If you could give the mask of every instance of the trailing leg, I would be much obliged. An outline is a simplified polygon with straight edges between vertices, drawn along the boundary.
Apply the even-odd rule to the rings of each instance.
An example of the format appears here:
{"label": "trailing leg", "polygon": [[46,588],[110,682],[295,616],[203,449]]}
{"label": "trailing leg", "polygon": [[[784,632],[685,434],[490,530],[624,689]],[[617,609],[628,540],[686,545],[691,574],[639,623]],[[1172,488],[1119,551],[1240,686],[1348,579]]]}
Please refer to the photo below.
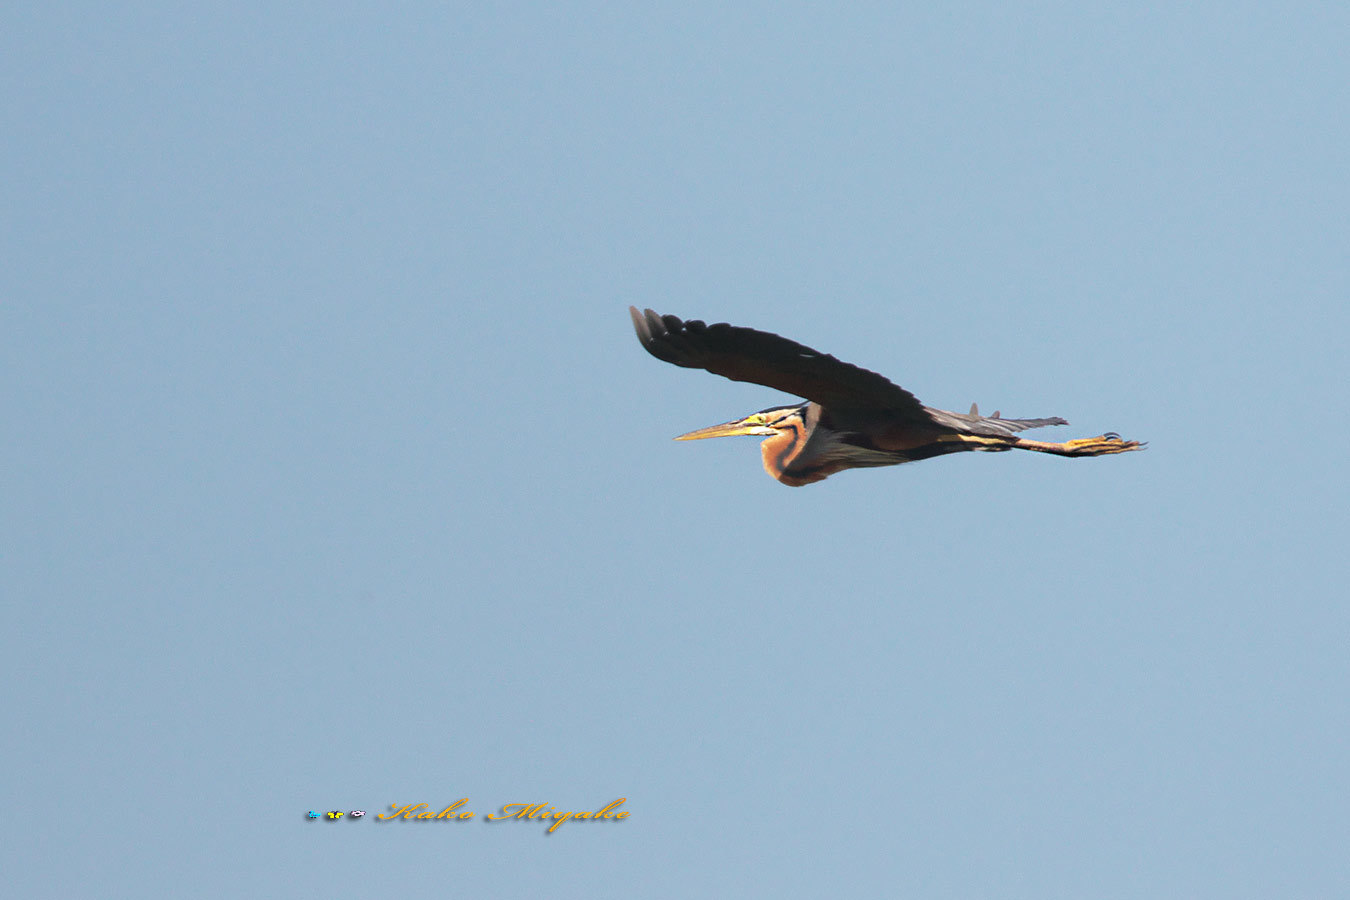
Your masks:
{"label": "trailing leg", "polygon": [[1122,440],[1118,434],[1109,433],[1096,437],[1072,440],[1060,443],[1046,442],[1016,437],[1013,448],[1073,457],[1106,455],[1144,449],[1146,445],[1139,442]]}

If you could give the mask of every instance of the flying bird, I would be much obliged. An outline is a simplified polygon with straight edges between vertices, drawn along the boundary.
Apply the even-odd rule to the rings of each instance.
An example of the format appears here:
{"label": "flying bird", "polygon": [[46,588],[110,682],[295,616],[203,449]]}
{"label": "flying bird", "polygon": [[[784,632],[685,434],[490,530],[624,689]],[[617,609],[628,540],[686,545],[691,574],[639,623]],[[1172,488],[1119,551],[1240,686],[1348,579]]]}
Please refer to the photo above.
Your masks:
{"label": "flying bird", "polygon": [[975,404],[966,415],[924,406],[912,394],[881,376],[772,333],[726,324],[711,324],[629,308],[641,345],[656,358],[682,367],[703,369],[733,380],[755,383],[804,398],[805,402],[766,409],[737,420],[680,435],[676,441],[749,434],[768,438],[760,445],[766,472],[785,485],[800,486],[820,481],[843,469],[896,465],[956,452],[1026,450],[1072,457],[1099,456],[1143,449],[1145,445],[1111,433],[1059,443],[1037,441],[1016,436],[1026,429],[1068,424],[1063,418],[1005,419],[996,411],[991,417],[981,416]]}

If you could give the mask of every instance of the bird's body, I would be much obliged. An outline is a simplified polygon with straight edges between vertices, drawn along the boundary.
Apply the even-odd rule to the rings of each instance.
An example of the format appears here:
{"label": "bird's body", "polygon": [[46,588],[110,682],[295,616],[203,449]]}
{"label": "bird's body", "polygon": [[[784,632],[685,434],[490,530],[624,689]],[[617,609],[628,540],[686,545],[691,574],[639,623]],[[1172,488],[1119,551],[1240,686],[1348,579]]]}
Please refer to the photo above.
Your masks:
{"label": "bird's body", "polygon": [[[835,412],[813,402],[798,405],[775,408],[748,417],[764,416],[766,431],[744,432],[769,435],[761,446],[766,472],[785,484],[799,486],[819,481],[836,472],[850,468],[896,465],[969,450],[1000,451],[1014,448],[1012,432],[1043,425],[1064,424],[1062,419],[1006,420],[934,410],[929,411],[969,421],[958,425],[943,425],[935,419],[932,424],[901,421],[887,422],[849,410]],[[697,431],[680,437],[685,440],[721,435]],[[757,425],[759,420],[741,420],[727,425]]]}
{"label": "bird's body", "polygon": [[808,398],[806,403],[767,409],[738,420],[681,435],[679,441],[731,435],[765,435],[761,448],[766,472],[790,487],[811,484],[847,468],[895,465],[955,452],[1022,449],[1068,456],[1096,456],[1142,449],[1142,445],[1111,434],[1060,443],[1037,442],[1016,436],[1025,429],[1068,423],[1061,418],[1003,419],[998,412],[986,418],[973,405],[968,415],[923,406],[913,395],[878,374],[851,365],[774,334],[722,324],[708,325],[629,307],[640,342],[655,357],[684,367],[701,368],[732,379],[760,384]]}

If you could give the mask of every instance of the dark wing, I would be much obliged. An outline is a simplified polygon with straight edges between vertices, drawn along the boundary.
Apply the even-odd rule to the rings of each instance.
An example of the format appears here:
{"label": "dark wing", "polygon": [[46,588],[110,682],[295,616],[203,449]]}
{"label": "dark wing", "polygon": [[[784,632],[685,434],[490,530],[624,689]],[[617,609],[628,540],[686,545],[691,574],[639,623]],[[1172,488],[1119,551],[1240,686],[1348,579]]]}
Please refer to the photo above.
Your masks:
{"label": "dark wing", "polygon": [[642,345],[656,358],[683,367],[700,368],[733,380],[756,383],[811,400],[829,408],[886,411],[929,422],[928,412],[912,394],[878,374],[847,363],[777,335],[748,328],[721,324],[708,325],[698,320],[684,322],[672,315],[661,316],[649,309],[642,313],[630,306],[633,323]]}

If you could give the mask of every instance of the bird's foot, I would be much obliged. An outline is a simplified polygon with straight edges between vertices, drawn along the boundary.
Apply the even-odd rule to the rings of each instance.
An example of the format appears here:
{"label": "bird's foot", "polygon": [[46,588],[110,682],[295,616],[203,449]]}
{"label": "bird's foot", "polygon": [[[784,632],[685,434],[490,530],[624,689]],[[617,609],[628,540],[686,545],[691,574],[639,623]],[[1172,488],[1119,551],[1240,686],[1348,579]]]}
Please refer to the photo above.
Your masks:
{"label": "bird's foot", "polygon": [[1148,445],[1137,441],[1122,440],[1118,434],[1109,433],[1095,437],[1071,440],[1061,443],[1042,442],[1023,438],[1015,440],[1014,448],[1073,457],[1106,455],[1144,449]]}
{"label": "bird's foot", "polygon": [[1062,445],[1067,451],[1066,455],[1079,456],[1091,456],[1104,455],[1145,449],[1146,444],[1138,441],[1126,441],[1113,431],[1096,437],[1066,441]]}

